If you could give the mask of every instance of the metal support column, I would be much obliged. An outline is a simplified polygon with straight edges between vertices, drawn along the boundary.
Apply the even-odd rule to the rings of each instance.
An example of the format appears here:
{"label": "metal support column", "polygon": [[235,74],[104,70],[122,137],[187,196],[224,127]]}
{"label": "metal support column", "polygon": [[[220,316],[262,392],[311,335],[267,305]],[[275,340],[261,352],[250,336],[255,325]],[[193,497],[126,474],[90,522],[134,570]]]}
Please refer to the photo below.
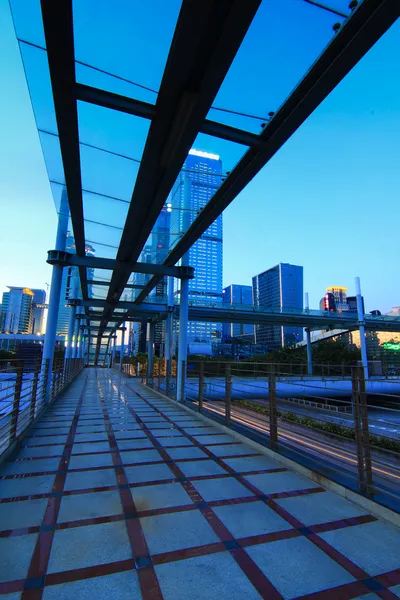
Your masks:
{"label": "metal support column", "polygon": [[147,383],[152,385],[153,381],[154,356],[154,350],[155,328],[155,323],[148,323],[148,343],[147,352],[148,356],[147,369]]}
{"label": "metal support column", "polygon": [[[307,371],[308,375],[313,375],[312,353],[311,336],[310,329],[306,327],[305,331],[306,335],[307,358]],[[308,311],[309,309],[309,295],[307,292],[305,295],[305,310]]]}
{"label": "metal support column", "polygon": [[79,314],[76,320],[75,325],[74,342],[72,354],[72,358],[77,359],[78,359],[79,355],[78,356],[79,340],[80,323]]}
{"label": "metal support column", "polygon": [[[187,353],[188,339],[187,335],[188,325],[188,309],[189,279],[181,279],[180,288],[180,306],[179,329],[179,338],[177,368],[177,382],[176,399],[181,402],[185,402],[186,390],[186,373]],[[191,181],[189,177],[185,174],[183,178],[183,213],[183,231],[186,231],[190,225],[190,215]],[[181,259],[181,266],[188,266],[189,262],[189,253],[187,252]]]}
{"label": "metal support column", "polygon": [[166,374],[166,390],[167,396],[169,392],[172,379],[172,367],[173,345],[173,317],[174,293],[174,278],[169,276],[168,281],[168,310],[166,322],[166,333],[165,352]]}
{"label": "metal support column", "polygon": [[121,339],[120,358],[120,370],[122,373],[123,367],[124,346],[125,344],[125,334],[126,328],[124,323],[123,326],[120,328],[121,332]]}
{"label": "metal support column", "polygon": [[[48,372],[46,394],[46,403],[48,400],[48,392],[51,386],[52,372],[52,367],[56,336],[56,332],[60,301],[63,270],[61,265],[56,264],[52,266],[52,273],[50,293],[47,318],[46,333],[43,348],[42,361],[42,370],[44,369],[44,365],[48,363]],[[68,227],[69,209],[67,194],[65,188],[61,195],[61,199],[55,247],[56,250],[65,251],[66,241],[66,235]]]}
{"label": "metal support column", "polygon": [[187,348],[188,342],[187,338],[188,320],[188,303],[189,281],[188,279],[181,279],[180,300],[179,334],[177,370],[177,393],[176,397],[178,401],[183,402],[185,401],[186,369],[187,355]]}
{"label": "metal support column", "polygon": [[77,295],[77,274],[78,273],[74,272],[72,278],[71,294],[70,298],[71,302],[69,317],[68,331],[67,340],[67,344],[65,350],[65,359],[72,359],[74,354],[73,347],[73,343],[76,324],[76,316],[77,308],[76,303]]}
{"label": "metal support column", "polygon": [[361,353],[362,365],[364,372],[364,377],[367,381],[369,377],[368,370],[368,363],[367,350],[365,328],[364,308],[361,293],[360,278],[356,276],[355,281],[356,291],[357,307],[359,326],[360,341]]}
{"label": "metal support column", "polygon": [[114,334],[113,337],[112,357],[111,361],[111,365],[114,366],[115,362],[116,344],[116,334]]}

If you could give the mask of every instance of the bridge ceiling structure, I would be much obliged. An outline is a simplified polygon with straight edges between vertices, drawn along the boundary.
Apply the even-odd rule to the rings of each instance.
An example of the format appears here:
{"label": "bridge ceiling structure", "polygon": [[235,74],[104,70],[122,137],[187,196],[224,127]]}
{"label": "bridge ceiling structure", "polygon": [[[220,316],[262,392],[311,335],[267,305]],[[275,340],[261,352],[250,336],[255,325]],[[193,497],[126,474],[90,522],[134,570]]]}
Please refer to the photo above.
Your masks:
{"label": "bridge ceiling structure", "polygon": [[[9,0],[55,204],[59,213],[63,196],[68,198],[69,220],[67,250],[82,258],[88,255],[110,260],[108,269],[79,263],[80,284],[91,340],[99,354],[116,328],[136,314],[144,319],[137,307],[149,301],[148,296],[163,276],[161,269],[138,282],[130,267],[139,261],[145,247],[152,248],[157,218],[166,207],[173,187],[191,148],[223,156],[224,174],[214,176],[215,192],[201,212],[184,220],[179,213],[173,217],[186,225],[178,231],[170,231],[165,252],[149,252],[150,260],[172,268],[366,53],[400,16],[399,0],[363,0],[349,4],[349,0],[169,0],[123,1],[115,3],[92,0]],[[121,299],[133,302],[136,307],[121,308]]]}

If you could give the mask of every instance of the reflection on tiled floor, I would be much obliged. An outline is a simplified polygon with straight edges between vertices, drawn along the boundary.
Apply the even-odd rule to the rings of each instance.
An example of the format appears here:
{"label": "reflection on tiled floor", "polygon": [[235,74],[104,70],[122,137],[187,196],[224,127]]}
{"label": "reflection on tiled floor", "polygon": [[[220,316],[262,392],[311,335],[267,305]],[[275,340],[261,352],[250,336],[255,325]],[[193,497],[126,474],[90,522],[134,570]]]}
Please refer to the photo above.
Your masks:
{"label": "reflection on tiled floor", "polygon": [[23,441],[19,454],[2,466],[0,474],[0,598],[34,600],[138,599],[153,600],[235,600],[308,598],[318,600],[400,598],[400,529],[379,521],[361,509],[240,442],[140,384],[105,369],[85,370]]}

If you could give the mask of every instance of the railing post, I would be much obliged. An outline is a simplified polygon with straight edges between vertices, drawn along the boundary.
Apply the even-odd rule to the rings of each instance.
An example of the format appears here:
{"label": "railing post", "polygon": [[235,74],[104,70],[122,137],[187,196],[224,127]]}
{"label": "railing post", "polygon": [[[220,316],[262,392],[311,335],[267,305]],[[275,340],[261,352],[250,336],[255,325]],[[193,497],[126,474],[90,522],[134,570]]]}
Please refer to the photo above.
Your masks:
{"label": "railing post", "polygon": [[12,411],[11,416],[10,430],[9,441],[10,444],[16,439],[17,427],[19,412],[21,395],[23,375],[23,366],[16,366],[16,382],[14,392],[14,398]]}
{"label": "railing post", "polygon": [[275,369],[274,365],[270,365],[269,369],[268,380],[269,413],[270,446],[271,449],[276,449],[278,441],[277,420],[276,393],[276,376]]}
{"label": "railing post", "polygon": [[227,363],[225,373],[225,421],[227,425],[230,423],[231,415],[231,389],[232,385],[231,368]]}
{"label": "railing post", "polygon": [[37,396],[38,380],[40,371],[40,364],[39,362],[39,366],[35,368],[32,385],[31,401],[30,406],[30,411],[29,422],[32,422],[34,418],[35,414],[35,410],[37,398]]}
{"label": "railing post", "polygon": [[199,378],[198,399],[198,411],[201,412],[203,407],[204,389],[204,362],[200,362],[199,367]]}
{"label": "railing post", "polygon": [[43,375],[42,394],[43,403],[45,404],[50,402],[50,399],[51,389],[48,385],[49,375],[49,359],[44,359],[43,363],[44,363]]}

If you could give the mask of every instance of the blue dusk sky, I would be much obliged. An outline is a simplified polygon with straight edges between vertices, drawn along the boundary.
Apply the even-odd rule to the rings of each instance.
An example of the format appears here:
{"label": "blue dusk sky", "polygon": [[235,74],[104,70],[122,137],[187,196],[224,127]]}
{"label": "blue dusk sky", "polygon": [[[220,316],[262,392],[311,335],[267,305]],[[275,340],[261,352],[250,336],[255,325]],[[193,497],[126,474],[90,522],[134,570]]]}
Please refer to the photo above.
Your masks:
{"label": "blue dusk sky", "polygon": [[[252,276],[282,261],[304,266],[304,289],[310,293],[310,306],[316,309],[327,285],[345,285],[354,294],[354,276],[360,277],[367,310],[378,308],[384,313],[400,303],[399,250],[400,182],[400,22],[396,23],[343,81],[224,213],[224,284],[250,284]],[[0,75],[3,91],[0,97],[0,195],[1,235],[0,294],[8,284],[44,288],[52,274],[46,262],[46,251],[55,245],[56,213],[7,0],[0,0]],[[276,110],[333,36],[332,25],[341,19],[299,0],[264,0],[264,1],[213,105],[260,116]],[[111,3],[104,0],[85,0],[75,4],[76,58],[157,90],[180,5],[179,0]],[[78,105],[79,127],[85,141],[139,158],[149,123],[128,115],[105,115],[106,109]],[[246,148],[200,134],[193,147],[220,155],[224,170],[231,170]],[[100,75],[80,66],[77,72],[80,81],[154,102],[155,95]],[[12,0],[20,35],[40,45],[44,42],[35,28],[35,0]],[[260,121],[211,111],[209,117],[259,133]],[[96,161],[91,167],[83,165],[83,177],[93,190],[103,170]],[[108,181],[121,197],[130,197],[128,180]],[[345,9],[348,1],[330,0],[331,5]],[[100,222],[108,219],[105,204],[103,215],[95,214]],[[39,56],[40,50],[31,49],[31,61]]]}

